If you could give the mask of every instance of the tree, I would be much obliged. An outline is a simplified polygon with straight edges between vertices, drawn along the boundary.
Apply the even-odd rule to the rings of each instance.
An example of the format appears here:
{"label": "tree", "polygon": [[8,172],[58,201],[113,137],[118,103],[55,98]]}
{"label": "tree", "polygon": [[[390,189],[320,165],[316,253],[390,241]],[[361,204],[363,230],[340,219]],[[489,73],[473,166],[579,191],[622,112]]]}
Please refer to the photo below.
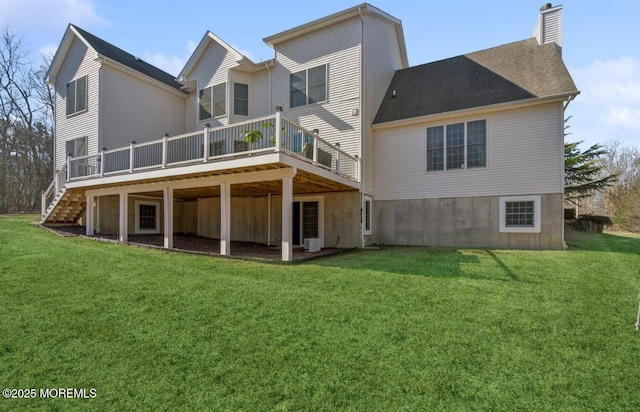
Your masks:
{"label": "tree", "polygon": [[600,144],[595,144],[585,151],[581,151],[578,147],[581,142],[576,142],[572,143],[565,143],[564,147],[565,157],[565,198],[569,201],[574,203],[579,199],[589,197],[611,185],[617,181],[618,177],[617,173],[603,173],[604,167],[600,162],[600,158],[607,153]]}
{"label": "tree", "polygon": [[28,52],[19,38],[6,26],[0,32],[0,214],[13,211],[34,210],[39,206],[40,194],[46,187],[52,177],[53,123],[52,103],[53,93],[43,82],[43,76],[50,60],[46,61],[35,70]]}

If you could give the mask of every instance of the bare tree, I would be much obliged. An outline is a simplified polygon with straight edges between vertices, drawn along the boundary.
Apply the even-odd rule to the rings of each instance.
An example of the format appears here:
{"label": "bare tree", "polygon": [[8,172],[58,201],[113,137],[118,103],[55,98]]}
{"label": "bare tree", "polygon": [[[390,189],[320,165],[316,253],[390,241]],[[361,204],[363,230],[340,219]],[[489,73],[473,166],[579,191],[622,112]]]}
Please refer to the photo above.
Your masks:
{"label": "bare tree", "polygon": [[1,30],[0,37],[0,214],[12,211],[34,210],[38,205],[40,191],[45,189],[51,174],[53,115],[52,109],[53,93],[43,85],[43,75],[46,70],[46,60],[36,70],[30,59],[30,56],[21,39],[6,26]]}

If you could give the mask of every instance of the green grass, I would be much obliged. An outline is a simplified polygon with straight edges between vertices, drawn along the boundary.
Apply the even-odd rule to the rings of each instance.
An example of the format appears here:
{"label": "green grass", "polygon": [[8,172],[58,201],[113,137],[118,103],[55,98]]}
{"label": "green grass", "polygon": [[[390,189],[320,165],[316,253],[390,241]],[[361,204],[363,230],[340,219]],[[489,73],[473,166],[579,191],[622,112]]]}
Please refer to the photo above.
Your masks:
{"label": "green grass", "polygon": [[351,252],[295,265],[277,265],[132,248],[75,238],[61,238],[28,224],[33,217],[0,217],[0,388],[96,388],[96,399],[0,399],[0,410],[62,410],[408,410],[637,410],[640,406],[640,332],[635,331],[640,267],[640,236],[568,232],[569,251],[530,251],[395,247]]}

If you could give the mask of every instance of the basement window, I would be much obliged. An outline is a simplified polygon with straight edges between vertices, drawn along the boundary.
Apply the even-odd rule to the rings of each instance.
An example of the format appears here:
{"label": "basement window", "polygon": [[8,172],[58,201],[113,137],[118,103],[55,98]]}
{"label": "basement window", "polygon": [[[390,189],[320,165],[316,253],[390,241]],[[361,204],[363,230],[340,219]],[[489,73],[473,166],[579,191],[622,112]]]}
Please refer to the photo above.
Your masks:
{"label": "basement window", "polygon": [[499,206],[500,220],[500,232],[507,233],[539,233],[541,224],[541,199],[539,195],[534,196],[517,196],[501,197]]}
{"label": "basement window", "polygon": [[156,234],[160,233],[160,202],[136,200],[135,205],[135,234]]}

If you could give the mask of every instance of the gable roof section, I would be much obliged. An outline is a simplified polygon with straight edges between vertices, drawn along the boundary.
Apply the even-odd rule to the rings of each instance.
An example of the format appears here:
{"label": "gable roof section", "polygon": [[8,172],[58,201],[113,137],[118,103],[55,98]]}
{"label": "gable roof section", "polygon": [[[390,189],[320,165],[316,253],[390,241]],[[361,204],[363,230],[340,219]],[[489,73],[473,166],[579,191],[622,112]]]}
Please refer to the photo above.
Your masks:
{"label": "gable roof section", "polygon": [[47,80],[51,82],[55,82],[55,77],[70,46],[74,36],[76,36],[98,55],[95,57],[102,57],[116,62],[124,66],[174,89],[180,90],[183,85],[175,80],[175,77],[152,65],[99,38],[70,23],[69,26],[58,49],[47,74]]}
{"label": "gable roof section", "polygon": [[373,14],[391,23],[395,26],[397,38],[402,60],[404,67],[408,66],[408,59],[402,25],[400,20],[381,10],[367,3],[361,4],[333,14],[281,32],[265,38],[262,40],[269,46],[274,48],[279,44],[303,35],[338,23],[353,18],[359,18],[363,15],[368,14]]}
{"label": "gable roof section", "polygon": [[374,121],[375,124],[390,122],[504,103],[516,102],[522,100],[555,96],[568,98],[579,93],[562,60],[556,45],[552,43],[540,46],[534,38],[397,71],[392,80]]}
{"label": "gable roof section", "polygon": [[178,79],[181,81],[187,82],[189,76],[207,49],[210,43],[215,42],[221,46],[234,56],[234,58],[238,63],[238,65],[251,72],[263,69],[265,64],[272,65],[272,61],[269,61],[256,64],[248,58],[240,53],[213,33],[211,31],[207,31],[192,54],[182,70],[178,75]]}

